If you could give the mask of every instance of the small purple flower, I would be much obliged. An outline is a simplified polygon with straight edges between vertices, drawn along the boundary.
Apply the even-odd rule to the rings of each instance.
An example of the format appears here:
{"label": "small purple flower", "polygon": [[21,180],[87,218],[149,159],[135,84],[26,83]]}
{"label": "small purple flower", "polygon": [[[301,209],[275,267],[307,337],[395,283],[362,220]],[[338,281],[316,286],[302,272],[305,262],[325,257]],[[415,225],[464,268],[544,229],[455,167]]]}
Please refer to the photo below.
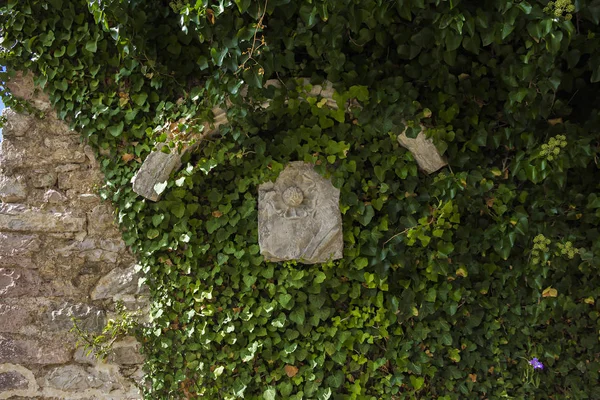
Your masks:
{"label": "small purple flower", "polygon": [[533,359],[529,361],[529,364],[533,366],[534,370],[537,369],[543,369],[544,367],[544,365],[538,360],[539,359],[534,357]]}

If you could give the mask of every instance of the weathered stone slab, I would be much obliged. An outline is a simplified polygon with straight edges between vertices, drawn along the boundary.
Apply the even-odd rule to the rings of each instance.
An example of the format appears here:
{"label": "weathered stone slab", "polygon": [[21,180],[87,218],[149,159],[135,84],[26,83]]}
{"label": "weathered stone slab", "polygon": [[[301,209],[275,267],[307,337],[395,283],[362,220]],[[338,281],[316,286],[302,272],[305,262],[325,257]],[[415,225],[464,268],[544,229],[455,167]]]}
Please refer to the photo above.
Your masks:
{"label": "weathered stone slab", "polygon": [[116,229],[113,213],[107,204],[101,204],[94,207],[91,212],[87,213],[87,218],[88,222],[87,224],[88,234],[91,235],[101,237],[106,237],[108,232],[114,232]]}
{"label": "weathered stone slab", "polygon": [[107,361],[111,363],[122,365],[138,365],[143,363],[144,358],[140,352],[141,344],[132,337],[128,337],[114,343],[108,356]]}
{"label": "weathered stone slab", "polygon": [[0,201],[7,203],[16,203],[21,202],[26,199],[27,195],[27,188],[24,182],[23,183],[23,179],[3,176],[0,176]]}
{"label": "weathered stone slab", "polygon": [[0,204],[0,231],[11,232],[71,232],[84,231],[86,228],[86,218],[75,216],[69,213],[58,213],[46,212],[19,204],[3,204]]}
{"label": "weathered stone slab", "polygon": [[74,304],[67,302],[60,304],[56,304],[53,308],[49,310],[40,318],[48,331],[69,331],[73,326],[72,318],[75,318],[79,328],[85,331],[94,332],[100,332],[105,324],[105,312],[92,305],[80,303]]}
{"label": "weathered stone slab", "polygon": [[411,152],[420,168],[428,174],[432,173],[447,165],[447,164],[435,146],[432,140],[427,138],[423,130],[418,134],[416,138],[408,138],[406,134],[407,127],[404,132],[397,137],[400,144]]}
{"label": "weathered stone slab", "polygon": [[311,164],[300,162],[292,162],[281,173],[275,183],[267,182],[259,186],[258,217],[259,243],[262,255],[269,261],[297,260],[309,264],[326,262],[330,260],[342,258],[343,254],[342,222],[339,206],[340,192],[331,183],[316,172]]}
{"label": "weathered stone slab", "polygon": [[34,296],[40,293],[42,281],[37,271],[38,270],[24,269],[18,269],[0,268],[0,297],[5,298],[28,296]]}
{"label": "weathered stone slab", "polygon": [[161,194],[155,191],[155,185],[159,183],[166,182],[173,171],[179,168],[181,164],[181,156],[177,153],[164,153],[161,151],[153,151],[147,156],[139,170],[133,179],[133,191],[142,196],[152,201],[159,201]]}
{"label": "weathered stone slab", "polygon": [[201,137],[197,138],[197,143],[182,150],[180,155],[177,150],[166,153],[161,150],[162,144],[154,151],[147,156],[139,170],[132,180],[133,188],[134,192],[152,201],[158,201],[163,193],[156,192],[155,185],[168,181],[172,172],[178,169],[181,165],[181,159],[186,153],[195,149],[203,137],[209,136],[218,130],[219,126],[229,123],[226,114],[226,110],[214,107],[213,111],[214,120],[212,124],[204,123],[204,130]]}
{"label": "weathered stone slab", "polygon": [[50,371],[45,377],[46,385],[53,388],[64,391],[83,391],[89,389],[104,387],[109,390],[113,384],[109,381],[109,377],[105,373],[103,377],[100,373],[96,373],[91,369],[87,369],[78,365],[67,365],[65,366],[57,367]]}
{"label": "weathered stone slab", "polygon": [[29,308],[21,305],[0,303],[0,320],[3,321],[0,325],[0,332],[7,333],[19,333],[21,329],[32,323],[31,312]]}
{"label": "weathered stone slab", "polygon": [[9,267],[34,268],[35,266],[32,260],[32,255],[39,251],[41,242],[37,235],[30,235],[15,233],[0,232],[0,267]]}
{"label": "weathered stone slab", "polygon": [[47,335],[43,341],[29,338],[25,339],[21,339],[9,334],[4,335],[0,335],[0,363],[29,364],[62,364],[68,362],[71,357],[71,349],[62,342]]}
{"label": "weathered stone slab", "polygon": [[29,385],[29,380],[24,376],[20,373],[16,371],[10,371],[6,372],[0,373],[0,393],[6,391],[20,389],[26,389]]}
{"label": "weathered stone slab", "polygon": [[116,296],[129,295],[140,293],[140,289],[138,286],[139,275],[135,271],[133,265],[127,268],[116,268],[100,279],[90,294],[91,300],[97,300],[107,298],[112,298]]}

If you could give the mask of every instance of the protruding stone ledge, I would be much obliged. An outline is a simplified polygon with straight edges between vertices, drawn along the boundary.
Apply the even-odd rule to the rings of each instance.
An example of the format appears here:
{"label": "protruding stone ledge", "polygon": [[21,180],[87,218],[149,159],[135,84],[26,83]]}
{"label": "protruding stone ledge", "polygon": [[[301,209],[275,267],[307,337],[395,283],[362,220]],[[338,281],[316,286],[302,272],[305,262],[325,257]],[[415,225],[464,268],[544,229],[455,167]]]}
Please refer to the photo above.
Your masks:
{"label": "protruding stone ledge", "polygon": [[20,204],[14,204],[2,203],[0,206],[0,231],[9,232],[74,232],[85,231],[86,227],[86,217],[78,217],[68,213],[55,213],[47,212]]}

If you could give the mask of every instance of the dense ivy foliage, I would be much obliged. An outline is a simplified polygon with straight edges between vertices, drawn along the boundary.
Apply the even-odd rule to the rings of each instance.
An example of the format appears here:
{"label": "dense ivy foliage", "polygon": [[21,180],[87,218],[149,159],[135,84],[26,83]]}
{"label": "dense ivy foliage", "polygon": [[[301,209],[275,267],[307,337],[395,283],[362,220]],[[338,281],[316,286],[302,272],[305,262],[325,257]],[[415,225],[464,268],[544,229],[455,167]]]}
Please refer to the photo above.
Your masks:
{"label": "dense ivy foliage", "polygon": [[[417,398],[598,399],[600,363],[600,190],[598,172],[600,110],[600,1],[438,0],[241,0],[157,1],[9,0],[1,9],[3,81],[16,70],[31,71],[50,96],[57,112],[99,149],[108,184],[102,193],[116,204],[127,244],[137,253],[153,300],[151,325],[142,329],[150,398],[358,399]],[[263,262],[257,242],[257,184],[275,179],[288,161],[309,160],[341,190],[345,250],[343,259],[323,265]],[[189,139],[210,116],[209,108],[228,103],[231,124],[184,159],[184,166],[166,184],[161,202],[147,202],[131,191],[130,180],[156,141],[182,142]],[[399,146],[395,137],[406,128],[413,138],[422,124],[450,165],[431,176],[419,171],[411,154]],[[310,96],[301,76],[314,83],[333,82],[339,109],[328,107],[323,99]],[[267,79],[280,79],[281,88],[261,88]],[[545,367],[535,369],[528,361],[535,356]]]}

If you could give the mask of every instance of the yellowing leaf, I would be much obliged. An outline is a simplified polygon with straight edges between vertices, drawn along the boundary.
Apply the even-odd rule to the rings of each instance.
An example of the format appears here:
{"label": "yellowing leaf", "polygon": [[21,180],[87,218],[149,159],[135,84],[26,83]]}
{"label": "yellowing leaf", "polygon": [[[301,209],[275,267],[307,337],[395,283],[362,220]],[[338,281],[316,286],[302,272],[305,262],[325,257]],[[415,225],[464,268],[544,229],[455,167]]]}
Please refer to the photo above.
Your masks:
{"label": "yellowing leaf", "polygon": [[462,266],[456,270],[456,275],[462,277],[466,277],[468,276],[468,272],[464,266]]}
{"label": "yellowing leaf", "polygon": [[287,376],[291,378],[295,376],[298,372],[299,371],[297,367],[290,365],[286,365],[284,368],[285,372],[287,375]]}
{"label": "yellowing leaf", "polygon": [[595,301],[593,297],[589,297],[585,299],[584,298],[584,302],[587,304],[594,305],[595,303]]}
{"label": "yellowing leaf", "polygon": [[470,374],[468,375],[472,382],[476,382],[477,380],[477,375],[475,374]]}
{"label": "yellowing leaf", "polygon": [[558,293],[556,289],[549,287],[545,289],[542,294],[543,297],[557,297]]}

